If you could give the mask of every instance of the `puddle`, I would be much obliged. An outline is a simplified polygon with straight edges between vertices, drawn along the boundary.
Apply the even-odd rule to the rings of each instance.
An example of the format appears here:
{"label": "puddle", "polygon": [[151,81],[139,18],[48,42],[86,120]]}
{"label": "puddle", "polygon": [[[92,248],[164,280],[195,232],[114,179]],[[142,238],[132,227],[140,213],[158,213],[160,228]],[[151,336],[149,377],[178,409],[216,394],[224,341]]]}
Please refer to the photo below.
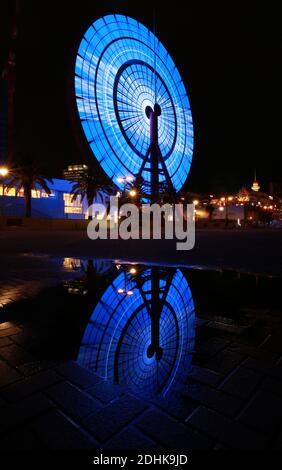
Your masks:
{"label": "puddle", "polygon": [[269,334],[281,324],[279,289],[281,280],[230,271],[216,271],[185,267],[168,267],[90,259],[71,258],[41,259],[32,260],[30,271],[35,279],[46,268],[48,275],[42,276],[50,281],[41,284],[41,292],[36,292],[32,299],[24,298],[2,307],[0,321],[15,321],[21,326],[21,333],[13,337],[13,341],[30,352],[39,360],[74,360],[102,378],[144,397],[166,397],[180,389],[189,379],[193,367],[201,365],[219,351],[213,344],[233,345],[246,344],[258,347],[266,342]]}

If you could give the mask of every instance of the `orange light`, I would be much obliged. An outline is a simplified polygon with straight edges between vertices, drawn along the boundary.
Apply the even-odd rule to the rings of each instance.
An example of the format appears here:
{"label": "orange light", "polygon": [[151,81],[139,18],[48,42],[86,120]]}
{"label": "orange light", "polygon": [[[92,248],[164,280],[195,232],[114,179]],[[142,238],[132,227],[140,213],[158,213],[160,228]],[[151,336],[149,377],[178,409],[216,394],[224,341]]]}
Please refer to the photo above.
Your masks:
{"label": "orange light", "polygon": [[8,168],[4,167],[1,167],[0,170],[0,176],[5,177],[9,174],[9,172]]}
{"label": "orange light", "polygon": [[133,290],[129,290],[128,292],[127,290],[127,296],[132,296],[134,294]]}

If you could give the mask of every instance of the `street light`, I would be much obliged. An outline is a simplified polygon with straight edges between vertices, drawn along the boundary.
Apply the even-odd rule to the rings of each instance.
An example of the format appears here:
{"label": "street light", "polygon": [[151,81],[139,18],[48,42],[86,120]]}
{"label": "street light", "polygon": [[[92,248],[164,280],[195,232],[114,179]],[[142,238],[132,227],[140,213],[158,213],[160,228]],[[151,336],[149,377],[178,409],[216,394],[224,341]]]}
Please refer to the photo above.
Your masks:
{"label": "street light", "polygon": [[135,189],[131,189],[129,192],[129,194],[131,197],[135,197],[137,195],[137,191]]}
{"label": "street light", "polygon": [[2,177],[6,177],[9,173],[9,169],[5,167],[0,167],[0,176]]}
{"label": "street light", "polygon": [[130,182],[134,181],[134,177],[130,175],[126,175],[128,176],[121,177],[123,176],[117,177],[117,182],[125,184],[124,185],[124,193],[125,195],[126,188],[126,184]]}
{"label": "street light", "polygon": [[2,190],[2,194],[4,197],[5,193],[4,195],[5,190],[4,181],[6,177],[7,177],[9,173],[9,169],[6,167],[0,167],[0,178],[3,179]]}

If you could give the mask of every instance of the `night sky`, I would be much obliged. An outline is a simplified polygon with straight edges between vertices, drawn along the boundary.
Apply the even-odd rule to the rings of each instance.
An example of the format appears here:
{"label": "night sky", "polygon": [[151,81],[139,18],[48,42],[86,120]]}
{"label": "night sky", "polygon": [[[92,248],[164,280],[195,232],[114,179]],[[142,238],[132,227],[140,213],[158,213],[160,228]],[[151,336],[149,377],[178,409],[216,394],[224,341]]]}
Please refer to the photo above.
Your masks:
{"label": "night sky", "polygon": [[[258,178],[264,190],[268,190],[269,181],[282,181],[281,145],[282,71],[281,63],[282,43],[280,16],[273,2],[212,2],[188,1],[184,7],[181,2],[172,1],[170,6],[156,5],[156,34],[171,54],[183,78],[192,108],[195,130],[195,148],[192,168],[186,185],[188,190],[207,192],[224,190],[235,191],[244,185],[250,186],[256,166]],[[135,17],[149,28],[153,28],[153,2],[100,1],[90,0],[68,1],[41,1],[23,0],[19,23],[19,33],[17,55],[17,145],[33,153],[50,175],[61,177],[62,169],[69,164],[82,161],[83,156],[78,142],[84,137],[79,128],[75,131],[73,119],[75,104],[71,99],[73,65],[77,47],[83,34],[92,22],[104,14],[119,13]],[[0,19],[0,65],[2,68],[7,52],[12,1],[2,1]]]}

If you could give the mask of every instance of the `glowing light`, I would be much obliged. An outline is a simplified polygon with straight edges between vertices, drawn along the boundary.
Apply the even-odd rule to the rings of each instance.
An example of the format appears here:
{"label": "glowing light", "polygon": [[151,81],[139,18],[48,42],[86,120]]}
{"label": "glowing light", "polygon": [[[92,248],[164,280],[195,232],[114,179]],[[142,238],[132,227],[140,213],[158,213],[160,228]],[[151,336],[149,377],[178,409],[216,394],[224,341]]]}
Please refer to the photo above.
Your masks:
{"label": "glowing light", "polygon": [[198,200],[194,200],[193,202],[194,206],[196,206],[200,203],[199,202]]}
{"label": "glowing light", "polygon": [[252,187],[251,188],[253,191],[258,192],[260,189],[260,187],[259,183],[255,180],[253,183]]}
{"label": "glowing light", "polygon": [[117,294],[121,294],[125,293],[125,290],[123,288],[119,288],[117,292],[119,293]]}
{"label": "glowing light", "polygon": [[133,189],[129,191],[129,195],[132,197],[135,197],[137,195],[137,191]]}
{"label": "glowing light", "polygon": [[132,274],[136,274],[137,272],[136,268],[131,268],[129,272]]}
{"label": "glowing light", "polygon": [[222,211],[220,212],[224,211],[224,207],[220,206],[219,209],[219,211]]}
{"label": "glowing light", "polygon": [[[192,161],[194,141],[192,115],[185,87],[173,60],[153,33],[140,23],[129,17],[120,15],[109,15],[95,21],[84,34],[78,49],[75,67],[75,91],[77,107],[84,133],[93,154],[109,177],[114,180],[115,175],[137,174],[143,167],[142,176],[146,182],[150,183],[150,174],[143,165],[145,156],[150,144],[150,122],[145,112],[147,106],[153,107],[156,101],[162,109],[159,121],[159,148],[164,159],[169,176],[176,191],[181,189],[188,176]],[[121,189],[124,181],[116,180]]]}
{"label": "glowing light", "polygon": [[133,290],[128,290],[126,294],[128,295],[126,296],[131,296],[135,293],[134,292]]}
{"label": "glowing light", "polygon": [[4,167],[1,167],[0,170],[0,176],[5,177],[9,174],[9,172],[8,168]]}
{"label": "glowing light", "polygon": [[232,201],[233,199],[232,195],[231,197],[230,195],[228,198],[228,201]]}

